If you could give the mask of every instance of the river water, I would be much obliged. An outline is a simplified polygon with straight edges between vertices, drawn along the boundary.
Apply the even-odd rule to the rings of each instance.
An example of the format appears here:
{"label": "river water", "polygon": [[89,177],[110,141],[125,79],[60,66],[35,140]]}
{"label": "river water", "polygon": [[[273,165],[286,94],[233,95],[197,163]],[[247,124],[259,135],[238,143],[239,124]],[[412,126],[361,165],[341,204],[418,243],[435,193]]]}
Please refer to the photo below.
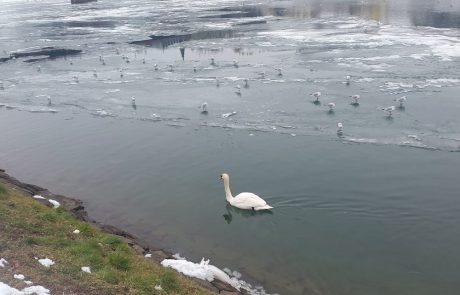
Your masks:
{"label": "river water", "polygon": [[[458,294],[460,283],[460,100],[460,5],[458,1],[310,1],[304,0],[270,1],[101,0],[96,3],[74,6],[63,0],[2,0],[0,15],[0,58],[15,52],[51,46],[83,50],[81,55],[27,62],[25,57],[0,63],[0,125],[0,166],[20,179],[84,200],[90,214],[99,220],[123,227],[152,243],[173,250],[194,261],[209,257],[212,264],[243,273],[243,279],[273,294]],[[220,173],[230,173],[232,192],[251,191],[263,197],[275,210],[255,214],[226,206]],[[390,117],[380,108],[397,106]],[[321,91],[320,103],[315,103],[311,93]],[[360,94],[359,105],[352,105],[351,95]],[[406,95],[404,108],[393,100]],[[201,113],[202,102],[208,103],[208,114]],[[337,123],[343,123],[343,134],[337,134]],[[335,102],[334,112],[328,112],[328,102]]]}

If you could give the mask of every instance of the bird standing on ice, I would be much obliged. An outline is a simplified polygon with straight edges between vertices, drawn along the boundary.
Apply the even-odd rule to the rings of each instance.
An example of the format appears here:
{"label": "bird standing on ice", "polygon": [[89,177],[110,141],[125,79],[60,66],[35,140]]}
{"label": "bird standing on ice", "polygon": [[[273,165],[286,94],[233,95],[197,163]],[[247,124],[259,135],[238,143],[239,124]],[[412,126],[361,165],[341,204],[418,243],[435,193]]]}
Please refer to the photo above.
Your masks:
{"label": "bird standing on ice", "polygon": [[407,100],[407,97],[405,96],[403,96],[399,98],[395,98],[394,101],[399,102],[399,108],[404,108],[404,104]]}
{"label": "bird standing on ice", "polygon": [[242,94],[241,91],[241,87],[242,86],[238,85],[234,88],[238,89],[234,92],[239,96],[243,95]]}
{"label": "bird standing on ice", "polygon": [[315,97],[315,102],[319,102],[319,98],[321,97],[321,92],[314,92],[316,93],[312,93],[311,96]]}
{"label": "bird standing on ice", "polygon": [[280,77],[282,77],[283,76],[282,71],[282,69],[280,68],[276,68],[277,73],[278,71],[277,75]]}
{"label": "bird standing on ice", "polygon": [[392,116],[392,112],[395,110],[395,106],[389,106],[391,107],[382,108],[381,110],[387,113],[388,117],[391,117]]}
{"label": "bird standing on ice", "polygon": [[331,102],[326,105],[329,107],[329,108],[328,112],[331,113],[335,112],[334,111],[335,106],[336,106],[334,102]]}
{"label": "bird standing on ice", "polygon": [[348,74],[345,78],[346,79],[345,83],[348,87],[350,84],[350,82],[351,78]]}
{"label": "bird standing on ice", "polygon": [[203,102],[203,104],[201,106],[201,111],[202,109],[201,113],[203,114],[207,114],[208,112],[208,104],[207,102]]}
{"label": "bird standing on ice", "polygon": [[343,133],[343,124],[339,122],[337,125],[337,133],[338,135],[342,135]]}
{"label": "bird standing on ice", "polygon": [[223,173],[220,177],[224,184],[224,188],[227,202],[231,205],[238,208],[243,209],[256,211],[263,210],[268,210],[274,208],[267,204],[265,200],[256,195],[252,193],[245,192],[241,193],[234,197],[232,196],[229,185],[229,174]]}
{"label": "bird standing on ice", "polygon": [[233,60],[233,65],[236,69],[237,68],[239,67],[238,62],[239,61]]}
{"label": "bird standing on ice", "polygon": [[356,94],[349,97],[351,97],[353,101],[351,104],[355,106],[359,105],[359,104],[358,100],[360,99],[360,95]]}

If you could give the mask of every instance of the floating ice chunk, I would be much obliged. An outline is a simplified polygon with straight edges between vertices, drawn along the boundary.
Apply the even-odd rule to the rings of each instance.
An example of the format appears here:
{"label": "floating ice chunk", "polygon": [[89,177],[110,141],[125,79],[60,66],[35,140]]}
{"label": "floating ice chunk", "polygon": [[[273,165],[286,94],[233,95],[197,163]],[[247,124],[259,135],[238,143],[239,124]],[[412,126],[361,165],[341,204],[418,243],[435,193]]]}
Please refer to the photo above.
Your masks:
{"label": "floating ice chunk", "polygon": [[218,279],[229,284],[238,289],[240,288],[239,284],[236,280],[232,280],[227,274],[218,268],[214,266],[209,264],[209,260],[204,260],[204,257],[200,263],[194,263],[186,260],[166,259],[160,263],[165,267],[170,267],[187,276],[193,277],[211,282],[215,279]]}
{"label": "floating ice chunk", "polygon": [[81,231],[77,229],[73,231],[73,234],[79,234],[80,232]]}
{"label": "floating ice chunk", "polygon": [[20,280],[24,280],[25,278],[25,276],[21,274],[15,274],[12,276],[16,279]]}
{"label": "floating ice chunk", "polygon": [[85,267],[81,267],[81,269],[82,271],[87,273],[91,273],[91,271],[90,267],[86,266]]}
{"label": "floating ice chunk", "polygon": [[1,258],[0,261],[0,267],[3,268],[8,264],[7,260],[6,260],[3,258]]}
{"label": "floating ice chunk", "polygon": [[149,254],[145,254],[146,259],[147,258],[151,258],[152,256],[152,254],[148,253]]}
{"label": "floating ice chunk", "polygon": [[56,208],[60,207],[60,203],[57,201],[52,199],[48,199],[48,200],[53,206],[53,208]]}
{"label": "floating ice chunk", "polygon": [[231,116],[233,116],[237,114],[237,112],[232,112],[228,113],[225,113],[221,115],[223,119],[224,118],[227,118]]}
{"label": "floating ice chunk", "polygon": [[38,199],[46,199],[40,195],[34,195],[33,198]]}
{"label": "floating ice chunk", "polygon": [[48,258],[44,258],[46,259],[39,259],[38,262],[44,266],[46,267],[50,267],[50,266],[55,264],[55,262]]}
{"label": "floating ice chunk", "polygon": [[421,139],[416,135],[407,135],[407,137],[413,139],[417,141],[421,141]]}

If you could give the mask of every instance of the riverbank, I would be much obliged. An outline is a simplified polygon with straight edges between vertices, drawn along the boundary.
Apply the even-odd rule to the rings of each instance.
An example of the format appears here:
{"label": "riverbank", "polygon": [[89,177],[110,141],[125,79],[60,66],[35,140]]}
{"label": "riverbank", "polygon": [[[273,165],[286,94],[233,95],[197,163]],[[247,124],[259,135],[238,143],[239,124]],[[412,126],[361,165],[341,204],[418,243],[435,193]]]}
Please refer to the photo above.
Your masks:
{"label": "riverbank", "polygon": [[[0,226],[2,234],[0,238],[0,257],[8,261],[0,270],[0,281],[18,289],[23,289],[32,284],[38,284],[49,290],[51,294],[189,294],[244,294],[227,283],[215,278],[211,282],[186,277],[160,265],[164,259],[174,259],[172,253],[154,246],[123,230],[113,226],[100,223],[88,216],[82,201],[53,193],[48,190],[35,185],[24,183],[8,175],[4,170],[0,170]],[[55,264],[46,267],[37,262],[47,258]]]}

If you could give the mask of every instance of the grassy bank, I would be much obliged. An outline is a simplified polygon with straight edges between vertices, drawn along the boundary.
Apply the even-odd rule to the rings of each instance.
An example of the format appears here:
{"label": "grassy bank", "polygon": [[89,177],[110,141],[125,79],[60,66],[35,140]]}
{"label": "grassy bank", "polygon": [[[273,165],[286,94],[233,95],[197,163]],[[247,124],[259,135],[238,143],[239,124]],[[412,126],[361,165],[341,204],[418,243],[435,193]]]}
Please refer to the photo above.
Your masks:
{"label": "grassy bank", "polygon": [[[21,289],[26,286],[24,282],[13,278],[13,274],[23,274],[29,280],[51,290],[51,294],[205,294],[212,294],[201,288],[194,282],[178,275],[173,271],[162,267],[148,261],[137,253],[118,237],[100,231],[87,223],[77,220],[64,210],[60,208],[55,209],[50,208],[15,190],[7,188],[0,183],[0,257],[4,257],[9,263],[8,267],[0,268],[0,280],[14,287]],[[56,265],[46,268],[35,259],[48,258],[54,261]],[[91,273],[86,273],[80,269],[85,266],[90,266]],[[154,286],[161,286],[162,290],[156,290]],[[77,234],[72,232],[77,229],[81,232]]]}

